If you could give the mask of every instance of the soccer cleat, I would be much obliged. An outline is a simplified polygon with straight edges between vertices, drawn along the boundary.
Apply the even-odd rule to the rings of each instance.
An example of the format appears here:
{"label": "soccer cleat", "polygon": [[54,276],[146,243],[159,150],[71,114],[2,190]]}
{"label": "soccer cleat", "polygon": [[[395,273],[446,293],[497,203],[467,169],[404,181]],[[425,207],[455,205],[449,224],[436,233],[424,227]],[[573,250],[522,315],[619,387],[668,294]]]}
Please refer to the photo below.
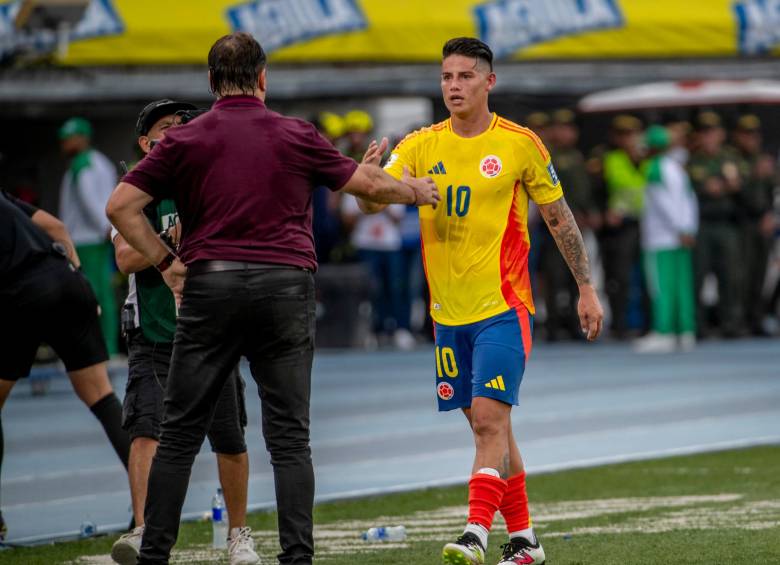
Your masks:
{"label": "soccer cleat", "polygon": [[450,565],[483,565],[485,560],[485,550],[482,546],[478,537],[472,533],[466,532],[458,538],[456,542],[445,545],[442,555],[443,563]]}
{"label": "soccer cleat", "polygon": [[528,540],[522,537],[517,537],[502,546],[503,555],[498,565],[544,565],[545,561],[545,553],[538,539],[534,545]]}
{"label": "soccer cleat", "polygon": [[123,535],[113,544],[111,552],[111,557],[114,562],[120,565],[135,565],[140,551],[141,543],[144,529],[143,525],[135,528],[131,531]]}
{"label": "soccer cleat", "polygon": [[230,565],[256,565],[260,564],[260,559],[254,549],[254,541],[251,535],[251,529],[248,527],[234,528],[231,531],[231,536],[228,540],[228,553]]}

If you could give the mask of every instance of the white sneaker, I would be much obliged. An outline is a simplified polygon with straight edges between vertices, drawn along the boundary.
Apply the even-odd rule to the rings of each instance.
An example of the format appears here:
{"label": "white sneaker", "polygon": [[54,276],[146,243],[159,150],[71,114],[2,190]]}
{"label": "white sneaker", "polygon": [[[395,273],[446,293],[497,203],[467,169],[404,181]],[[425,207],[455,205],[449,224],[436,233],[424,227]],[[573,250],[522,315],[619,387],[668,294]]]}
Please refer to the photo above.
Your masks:
{"label": "white sneaker", "polygon": [[144,530],[144,526],[140,526],[127,533],[120,536],[118,540],[113,544],[111,552],[111,557],[114,562],[123,565],[135,565],[139,554]]}
{"label": "white sneaker", "polygon": [[675,336],[655,333],[651,333],[634,341],[633,348],[636,353],[645,354],[658,354],[671,353],[675,351],[677,346]]}
{"label": "white sneaker", "polygon": [[394,340],[395,346],[399,349],[403,351],[409,351],[414,349],[416,345],[416,340],[409,330],[401,328],[402,329],[397,329],[394,333]]}
{"label": "white sneaker", "polygon": [[681,351],[685,352],[689,352],[694,350],[696,346],[696,335],[693,333],[686,333],[679,336],[679,347]]}
{"label": "white sneaker", "polygon": [[255,565],[260,564],[260,559],[254,549],[254,541],[251,535],[251,529],[248,527],[233,528],[228,539],[228,553],[230,565]]}

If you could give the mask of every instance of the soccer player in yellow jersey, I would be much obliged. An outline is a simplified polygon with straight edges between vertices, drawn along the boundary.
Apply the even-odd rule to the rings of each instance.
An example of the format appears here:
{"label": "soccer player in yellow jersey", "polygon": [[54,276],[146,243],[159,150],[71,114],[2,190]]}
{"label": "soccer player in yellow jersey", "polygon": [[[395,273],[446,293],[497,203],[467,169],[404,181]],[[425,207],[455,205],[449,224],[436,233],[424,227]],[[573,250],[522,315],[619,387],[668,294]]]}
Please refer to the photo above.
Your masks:
{"label": "soccer player in yellow jersey", "polygon": [[[545,146],[532,131],[488,111],[488,94],[496,83],[490,47],[476,38],[458,38],[448,41],[443,48],[441,86],[450,119],[412,133],[396,146],[384,169],[398,179],[407,171],[413,177],[432,176],[443,198],[437,208],[420,207],[423,259],[431,297],[431,314],[435,322],[436,384],[440,411],[462,408],[470,424],[476,446],[476,455],[469,485],[469,518],[463,535],[443,548],[443,562],[452,565],[483,565],[489,530],[497,509],[504,515],[510,537],[499,565],[544,564],[544,552],[532,530],[529,516],[523,463],[512,433],[510,412],[518,402],[519,387],[530,350],[534,308],[527,265],[530,244],[527,226],[528,199],[535,201],[580,288],[578,311],[582,328],[591,341],[601,332],[603,312],[591,279],[586,249]],[[378,162],[387,144],[371,144],[363,161]],[[365,213],[378,212],[383,206],[360,201]]]}

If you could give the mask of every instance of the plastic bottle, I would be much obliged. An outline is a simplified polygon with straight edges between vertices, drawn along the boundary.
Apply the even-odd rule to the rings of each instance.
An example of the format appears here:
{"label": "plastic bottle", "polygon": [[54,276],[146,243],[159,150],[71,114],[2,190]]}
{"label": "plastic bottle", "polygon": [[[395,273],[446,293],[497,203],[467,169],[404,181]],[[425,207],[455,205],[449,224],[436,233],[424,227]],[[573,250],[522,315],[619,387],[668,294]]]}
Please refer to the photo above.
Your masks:
{"label": "plastic bottle", "polygon": [[225,549],[227,546],[228,524],[227,511],[226,513],[222,488],[218,488],[216,493],[212,499],[212,522],[213,534],[212,547],[216,549]]}
{"label": "plastic bottle", "polygon": [[406,531],[405,526],[401,525],[399,526],[385,527],[383,526],[371,528],[361,534],[361,540],[369,542],[393,542],[404,541],[406,538]]}
{"label": "plastic bottle", "polygon": [[95,536],[97,533],[97,528],[94,522],[90,520],[86,520],[80,524],[80,538],[87,538]]}

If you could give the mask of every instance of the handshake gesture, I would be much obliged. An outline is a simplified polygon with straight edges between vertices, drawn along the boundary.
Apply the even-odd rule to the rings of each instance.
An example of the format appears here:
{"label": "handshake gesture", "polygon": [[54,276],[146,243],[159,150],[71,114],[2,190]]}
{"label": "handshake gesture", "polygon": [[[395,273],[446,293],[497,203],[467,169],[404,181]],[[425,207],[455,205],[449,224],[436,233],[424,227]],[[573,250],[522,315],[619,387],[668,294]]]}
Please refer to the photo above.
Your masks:
{"label": "handshake gesture", "polygon": [[[430,205],[435,209],[441,198],[436,185],[431,177],[416,178],[411,176],[407,167],[404,165],[401,183],[412,189],[414,193],[415,198],[414,202],[409,202],[417,207]],[[383,155],[388,147],[388,140],[385,136],[378,144],[376,140],[372,140],[361,162],[367,164],[379,166]]]}

